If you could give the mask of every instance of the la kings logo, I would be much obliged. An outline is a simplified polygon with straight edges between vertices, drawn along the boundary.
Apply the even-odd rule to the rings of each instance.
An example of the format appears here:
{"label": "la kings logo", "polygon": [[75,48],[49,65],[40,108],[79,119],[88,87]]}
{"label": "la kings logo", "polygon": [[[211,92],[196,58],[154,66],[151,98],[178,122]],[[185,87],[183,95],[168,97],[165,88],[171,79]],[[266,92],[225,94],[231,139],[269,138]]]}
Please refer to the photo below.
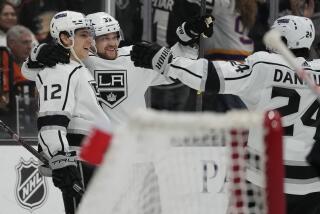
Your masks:
{"label": "la kings logo", "polygon": [[37,167],[38,163],[32,157],[27,161],[21,159],[19,163],[16,167],[17,175],[17,182],[15,191],[15,195],[19,205],[24,208],[32,212],[36,209],[41,207],[44,203],[47,198],[47,184],[45,178],[41,175],[40,175]]}
{"label": "la kings logo", "polygon": [[99,89],[101,98],[103,103],[109,107],[111,109],[115,107],[127,98],[127,75],[126,70],[95,70],[94,72],[96,83],[97,81],[97,86]]}

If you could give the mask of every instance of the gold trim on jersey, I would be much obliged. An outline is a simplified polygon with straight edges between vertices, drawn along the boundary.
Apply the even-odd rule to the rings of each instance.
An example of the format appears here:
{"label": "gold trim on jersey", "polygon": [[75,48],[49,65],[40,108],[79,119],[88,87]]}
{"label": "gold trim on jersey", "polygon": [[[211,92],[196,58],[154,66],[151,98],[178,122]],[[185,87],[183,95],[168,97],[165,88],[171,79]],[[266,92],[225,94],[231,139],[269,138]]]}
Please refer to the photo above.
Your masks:
{"label": "gold trim on jersey", "polygon": [[235,55],[239,55],[248,56],[252,54],[254,52],[250,51],[241,50],[237,50],[229,49],[231,50],[221,49],[212,49],[214,50],[209,50],[205,51],[205,54],[218,54]]}

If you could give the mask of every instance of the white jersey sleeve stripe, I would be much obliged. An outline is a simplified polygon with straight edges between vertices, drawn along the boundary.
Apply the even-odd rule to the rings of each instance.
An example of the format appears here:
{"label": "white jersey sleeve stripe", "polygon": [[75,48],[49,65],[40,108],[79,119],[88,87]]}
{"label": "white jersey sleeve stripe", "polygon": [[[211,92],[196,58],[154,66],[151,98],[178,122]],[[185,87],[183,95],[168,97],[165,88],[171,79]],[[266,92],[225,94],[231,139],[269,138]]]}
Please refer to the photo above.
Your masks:
{"label": "white jersey sleeve stripe", "polygon": [[62,149],[60,150],[64,151],[65,151],[65,150],[62,137],[61,135],[61,131],[59,130],[58,129],[59,142],[60,140],[61,147]]}
{"label": "white jersey sleeve stripe", "polygon": [[40,144],[42,148],[45,153],[46,154],[52,157],[54,155],[59,151],[69,151],[69,145],[68,141],[66,137],[66,132],[59,130],[46,130],[39,133],[40,140],[41,138]]}
{"label": "white jersey sleeve stripe", "polygon": [[49,147],[45,142],[41,133],[40,131],[39,136],[41,140],[40,142],[40,146],[41,144],[44,145],[40,147],[44,150],[42,151],[46,150],[42,147],[45,146],[47,150],[47,152],[46,154],[49,154],[50,157],[53,157],[53,155],[50,151]]}
{"label": "white jersey sleeve stripe", "polygon": [[192,71],[182,67],[175,65],[171,64],[170,66],[172,66],[172,67],[177,69],[181,69],[194,76],[195,77],[199,78],[200,80],[202,77],[203,76],[193,73]]}
{"label": "white jersey sleeve stripe", "polygon": [[67,89],[65,98],[64,103],[62,109],[63,110],[65,110],[66,105],[68,98],[69,91],[70,81],[72,76],[76,71],[82,67],[83,66],[79,66],[75,68],[70,74],[68,78]]}
{"label": "white jersey sleeve stripe", "polygon": [[42,86],[43,84],[43,82],[40,75],[38,74],[37,73],[37,78],[38,78],[41,84]]}

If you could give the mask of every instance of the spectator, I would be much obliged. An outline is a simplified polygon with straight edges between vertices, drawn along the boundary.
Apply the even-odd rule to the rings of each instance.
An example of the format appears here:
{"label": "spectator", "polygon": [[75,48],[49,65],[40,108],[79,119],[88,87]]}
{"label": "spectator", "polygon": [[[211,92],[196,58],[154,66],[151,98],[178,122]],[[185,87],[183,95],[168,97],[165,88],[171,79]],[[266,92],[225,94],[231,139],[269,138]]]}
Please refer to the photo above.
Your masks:
{"label": "spectator", "polygon": [[0,1],[0,46],[5,46],[7,45],[6,40],[6,32],[13,26],[17,24],[17,16],[16,11],[14,5],[9,2],[5,1]]}
{"label": "spectator", "polygon": [[269,29],[269,25],[268,21],[269,17],[269,6],[267,2],[263,0],[257,0],[257,11],[256,20],[253,27],[251,28],[248,36],[253,40],[254,44],[254,52],[261,51],[266,51],[265,45],[264,45],[262,40],[263,36]]}
{"label": "spectator", "polygon": [[[1,104],[2,108],[8,107],[9,104],[12,105],[14,100],[14,95],[21,92],[22,88],[18,89],[17,85],[23,85],[23,83],[29,84],[30,82],[30,87],[33,87],[30,81],[26,80],[21,73],[21,67],[22,63],[26,60],[30,53],[32,41],[34,40],[34,35],[30,30],[25,27],[20,25],[16,25],[8,30],[6,35],[8,48],[2,48],[1,51],[2,65],[1,65],[3,72],[3,83]],[[30,94],[33,90],[29,87]]]}
{"label": "spectator", "polygon": [[285,15],[291,15],[304,16],[308,18],[310,18],[313,16],[315,8],[315,1],[313,0],[305,0],[303,1],[299,0],[280,0],[279,3],[279,17]]}
{"label": "spectator", "polygon": [[122,1],[117,1],[115,2],[116,10],[116,17],[119,22],[121,26],[126,26],[121,28],[123,32],[124,37],[122,41],[120,42],[120,46],[132,45],[132,44],[136,42],[141,41],[142,35],[142,31],[143,25],[141,17],[141,4],[140,0],[126,0]]}
{"label": "spectator", "polygon": [[211,60],[229,60],[242,61],[249,55],[253,52],[253,43],[252,39],[248,37],[248,33],[250,29],[255,23],[255,18],[257,9],[256,0],[232,0],[228,1],[222,0],[215,0],[215,3],[212,14],[215,18],[215,22],[214,33],[212,37],[204,41],[205,53],[205,58]]}
{"label": "spectator", "polygon": [[37,39],[40,43],[47,42],[53,42],[49,32],[49,26],[51,19],[55,13],[59,11],[66,10],[81,11],[83,8],[83,0],[51,0],[23,0],[19,7],[19,23],[27,27],[35,34]]}
{"label": "spectator", "polygon": [[13,27],[7,32],[7,45],[10,50],[11,50],[14,57],[16,63],[20,66],[22,65],[22,64],[27,58],[30,54],[30,53],[32,46],[32,42],[35,41],[35,37],[33,33],[27,28],[23,26],[19,25],[17,25]]}
{"label": "spectator", "polygon": [[[261,51],[266,51],[265,47],[262,41],[263,36],[269,29],[269,23],[273,21],[268,19],[273,17],[269,17],[269,10],[270,2],[263,0],[257,0],[258,7],[258,11],[255,24],[250,31],[249,36],[254,42],[254,52]],[[286,15],[293,15],[304,16],[309,18],[313,17],[314,12],[316,7],[319,3],[318,3],[313,0],[299,1],[301,0],[279,0],[279,12],[278,17]],[[312,53],[313,56],[317,53]],[[315,27],[317,28],[316,22]],[[315,50],[310,50],[313,51]]]}

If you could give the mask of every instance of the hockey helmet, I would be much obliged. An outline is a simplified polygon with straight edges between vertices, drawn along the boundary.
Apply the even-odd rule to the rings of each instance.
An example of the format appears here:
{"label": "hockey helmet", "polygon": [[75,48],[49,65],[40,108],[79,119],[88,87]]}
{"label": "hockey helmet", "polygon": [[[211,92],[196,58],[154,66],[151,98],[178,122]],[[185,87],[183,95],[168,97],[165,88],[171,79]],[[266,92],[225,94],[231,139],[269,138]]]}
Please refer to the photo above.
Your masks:
{"label": "hockey helmet", "polygon": [[271,29],[275,29],[279,31],[282,37],[284,37],[287,43],[287,47],[290,49],[295,49],[306,48],[310,49],[315,37],[315,30],[313,22],[308,18],[299,16],[288,15],[279,18],[275,21],[271,28]]}
{"label": "hockey helmet", "polygon": [[120,35],[120,26],[117,20],[106,12],[98,12],[96,13],[95,13],[87,15],[87,17],[91,22],[94,29],[95,33],[96,36],[100,36],[106,34],[114,32],[119,32]]}
{"label": "hockey helmet", "polygon": [[50,26],[50,33],[53,38],[60,44],[63,45],[60,40],[60,33],[65,31],[66,32],[72,37],[74,37],[75,30],[82,28],[87,28],[91,29],[92,27],[90,20],[86,18],[84,14],[78,12],[70,11],[63,11],[54,15],[54,16],[51,21]]}

